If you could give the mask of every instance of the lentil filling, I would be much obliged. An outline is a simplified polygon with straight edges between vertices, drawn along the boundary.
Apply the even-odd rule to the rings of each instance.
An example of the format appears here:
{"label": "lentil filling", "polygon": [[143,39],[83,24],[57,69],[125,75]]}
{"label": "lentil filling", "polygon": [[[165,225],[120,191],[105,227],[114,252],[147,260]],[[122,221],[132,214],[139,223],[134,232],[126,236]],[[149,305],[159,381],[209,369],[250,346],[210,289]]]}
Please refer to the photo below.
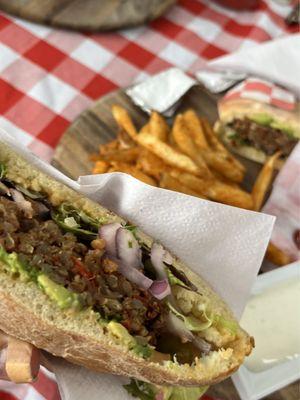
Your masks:
{"label": "lentil filling", "polygon": [[11,197],[1,194],[0,199],[0,244],[8,253],[16,252],[20,260],[28,263],[38,271],[44,273],[55,282],[76,293],[80,294],[80,299],[84,307],[90,306],[104,318],[108,320],[114,319],[121,323],[130,333],[142,341],[155,345],[165,323],[166,307],[162,302],[153,297],[149,291],[141,289],[118,272],[118,266],[116,262],[108,257],[105,251],[105,240],[98,238],[82,239],[73,233],[64,231],[51,217],[49,212],[40,212],[41,202],[26,197],[26,201],[30,201],[33,211],[33,216],[28,216]]}

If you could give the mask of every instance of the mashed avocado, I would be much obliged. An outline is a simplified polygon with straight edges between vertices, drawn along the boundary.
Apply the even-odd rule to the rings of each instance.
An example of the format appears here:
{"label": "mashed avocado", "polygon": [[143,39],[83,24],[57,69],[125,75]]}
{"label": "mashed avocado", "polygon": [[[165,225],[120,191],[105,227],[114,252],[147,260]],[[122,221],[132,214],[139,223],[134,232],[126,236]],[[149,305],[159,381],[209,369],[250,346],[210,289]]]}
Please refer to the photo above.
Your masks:
{"label": "mashed avocado", "polygon": [[37,279],[37,281],[40,286],[49,298],[53,301],[62,309],[70,308],[77,309],[81,308],[80,298],[79,298],[78,294],[73,293],[62,286],[56,283],[44,274],[40,274]]}
{"label": "mashed avocado", "polygon": [[280,130],[288,135],[292,135],[293,137],[293,128],[287,124],[274,120],[272,116],[271,116],[266,113],[258,113],[250,116],[249,119],[259,124],[264,126],[268,126],[275,129],[279,129]]}
{"label": "mashed avocado", "polygon": [[73,293],[66,289],[61,285],[57,284],[44,274],[38,274],[36,270],[32,268],[27,264],[23,263],[15,252],[7,253],[1,245],[0,247],[0,261],[2,261],[5,272],[9,273],[12,277],[17,276],[21,280],[26,282],[31,281],[37,282],[51,300],[55,301],[60,308],[74,308],[78,309],[81,305],[79,296],[77,294]]}
{"label": "mashed avocado", "polygon": [[281,130],[283,132],[288,135],[293,137],[293,129],[292,127],[288,125],[283,123],[283,122],[276,121],[272,121],[270,125],[272,128]]}
{"label": "mashed avocado", "polygon": [[266,113],[258,113],[250,116],[249,119],[250,119],[255,122],[262,125],[269,126],[273,121],[273,117],[269,115]]}
{"label": "mashed avocado", "polygon": [[5,272],[7,272],[12,276],[17,276],[19,277],[21,281],[29,281],[30,279],[30,274],[28,270],[28,267],[18,259],[18,255],[15,252],[11,253],[7,253],[4,248],[0,245],[0,261],[3,262]]}
{"label": "mashed avocado", "polygon": [[119,343],[131,350],[138,355],[144,358],[149,358],[152,354],[152,348],[148,345],[142,345],[138,343],[137,342],[133,336],[131,336],[125,327],[119,323],[114,321],[110,321],[107,325],[106,327],[109,332],[119,341]]}

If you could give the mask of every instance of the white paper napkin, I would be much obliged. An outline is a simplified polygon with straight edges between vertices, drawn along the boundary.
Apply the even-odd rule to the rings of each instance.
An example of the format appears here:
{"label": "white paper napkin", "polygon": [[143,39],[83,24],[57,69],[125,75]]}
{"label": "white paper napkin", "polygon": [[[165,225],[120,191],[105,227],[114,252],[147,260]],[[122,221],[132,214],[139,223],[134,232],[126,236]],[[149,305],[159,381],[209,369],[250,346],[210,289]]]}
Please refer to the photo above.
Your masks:
{"label": "white paper napkin", "polygon": [[[53,177],[82,192],[139,226],[150,235],[158,239],[210,283],[213,288],[225,299],[237,317],[240,317],[261,263],[273,228],[274,217],[265,214],[248,211],[149,186],[127,175],[119,173],[82,177],[76,183],[49,165],[43,162],[23,147],[15,144],[13,138],[0,130],[0,140],[8,143],[27,159]],[[122,380],[112,376],[93,373],[83,368],[68,365],[64,360],[55,359],[52,364],[57,377],[63,400],[102,399],[118,400],[129,398],[121,386]]]}
{"label": "white paper napkin", "polygon": [[300,34],[294,34],[285,37],[267,42],[250,48],[251,49],[243,50],[216,59],[208,63],[208,67],[223,71],[244,72],[252,76],[257,76],[277,83],[291,90],[300,98]]}

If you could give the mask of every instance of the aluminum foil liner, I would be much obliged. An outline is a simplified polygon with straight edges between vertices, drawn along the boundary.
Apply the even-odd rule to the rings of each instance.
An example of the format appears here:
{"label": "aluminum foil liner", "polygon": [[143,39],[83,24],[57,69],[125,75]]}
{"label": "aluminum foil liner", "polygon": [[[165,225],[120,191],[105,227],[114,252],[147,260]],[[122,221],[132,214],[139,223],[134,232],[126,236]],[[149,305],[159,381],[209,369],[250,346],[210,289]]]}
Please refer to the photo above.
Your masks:
{"label": "aluminum foil liner", "polygon": [[240,81],[245,79],[247,76],[247,74],[242,72],[228,71],[230,70],[219,71],[207,69],[203,69],[195,73],[197,80],[203,84],[210,92],[215,93],[220,93],[228,89]]}
{"label": "aluminum foil liner", "polygon": [[148,113],[154,110],[168,117],[172,116],[178,106],[183,95],[193,86],[198,82],[190,77],[181,70],[177,68],[171,68],[153,76],[138,84],[126,90],[127,95],[131,98],[134,103]]}

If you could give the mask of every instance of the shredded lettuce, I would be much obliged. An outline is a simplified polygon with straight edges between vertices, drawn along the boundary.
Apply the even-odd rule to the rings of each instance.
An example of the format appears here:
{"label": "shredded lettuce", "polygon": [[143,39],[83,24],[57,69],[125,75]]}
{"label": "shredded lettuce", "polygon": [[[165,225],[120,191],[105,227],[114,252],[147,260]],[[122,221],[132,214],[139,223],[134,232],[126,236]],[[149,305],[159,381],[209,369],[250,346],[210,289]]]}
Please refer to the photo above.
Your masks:
{"label": "shredded lettuce", "polygon": [[220,327],[224,328],[228,330],[233,334],[235,335],[237,333],[238,327],[238,323],[234,321],[230,321],[225,319],[225,318],[220,315],[215,315],[214,318],[214,324],[215,324]]}
{"label": "shredded lettuce", "polygon": [[22,186],[16,184],[15,187],[15,188],[26,196],[30,198],[31,199],[35,200],[44,199],[45,197],[40,193],[35,191],[29,190],[25,188]]}
{"label": "shredded lettuce", "polygon": [[125,390],[134,397],[138,398],[142,400],[199,400],[209,387],[182,387],[160,386],[156,386],[152,384],[132,379],[128,385],[124,385]]}
{"label": "shredded lettuce", "polygon": [[136,235],[137,227],[137,226],[129,224],[130,223],[126,223],[124,226],[124,228],[128,230],[133,233],[134,237]]}
{"label": "shredded lettuce", "polygon": [[171,286],[177,285],[182,287],[188,290],[191,290],[189,286],[187,285],[173,274],[170,270],[169,268],[165,268],[167,274],[168,280]]}
{"label": "shredded lettuce", "polygon": [[185,289],[193,291],[198,292],[198,288],[189,280],[183,271],[179,270],[172,265],[167,263],[164,263],[166,267],[165,268],[168,278],[170,285],[177,285],[185,288]]}
{"label": "shredded lettuce", "polygon": [[176,308],[174,308],[170,302],[167,302],[168,306],[172,313],[182,320],[184,322],[185,326],[189,331],[196,332],[202,331],[208,328],[212,325],[213,321],[213,318],[207,316],[207,315],[204,311],[203,314],[205,321],[200,321],[196,318],[192,316],[186,316],[178,311]]}

